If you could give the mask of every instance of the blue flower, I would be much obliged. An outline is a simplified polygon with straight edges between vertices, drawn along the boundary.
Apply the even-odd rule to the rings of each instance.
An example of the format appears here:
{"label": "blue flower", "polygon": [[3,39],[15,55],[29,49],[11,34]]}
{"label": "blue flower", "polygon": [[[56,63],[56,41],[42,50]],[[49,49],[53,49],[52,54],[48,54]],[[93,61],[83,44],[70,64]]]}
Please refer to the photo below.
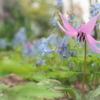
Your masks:
{"label": "blue flower", "polygon": [[64,37],[64,38],[61,42],[59,46],[58,52],[60,53],[62,58],[67,58],[68,56],[68,48],[66,40],[66,37]]}
{"label": "blue flower", "polygon": [[39,47],[40,47],[41,41],[42,40],[38,39],[34,41],[33,40],[33,44],[35,49],[34,48],[35,52],[35,55],[40,55],[41,53],[41,51]]}
{"label": "blue flower", "polygon": [[97,11],[93,11],[91,14],[93,16],[95,16],[99,13]]}
{"label": "blue flower", "polygon": [[62,6],[62,0],[58,0],[58,6]]}
{"label": "blue flower", "polygon": [[96,10],[94,9],[96,8],[91,6],[90,9],[92,11]]}
{"label": "blue flower", "polygon": [[41,50],[43,56],[44,55],[47,53],[50,53],[54,51],[54,49],[50,48],[51,46],[50,41],[52,41],[52,39],[54,36],[54,34],[51,35],[47,38],[42,38],[41,41],[41,45],[39,46],[39,50]]}
{"label": "blue flower", "polygon": [[26,41],[26,39],[25,28],[21,27],[23,28],[19,28],[21,29],[17,32],[19,33],[16,33],[14,38],[13,43],[15,45],[20,45],[18,44],[25,45]]}
{"label": "blue flower", "polygon": [[72,14],[70,18],[68,20],[69,23],[73,22],[74,17],[75,19],[75,14]]}
{"label": "blue flower", "polygon": [[36,64],[46,65],[45,64],[46,60],[41,59],[43,58],[37,57]]}
{"label": "blue flower", "polygon": [[[95,5],[90,7],[91,13],[92,18],[93,17],[97,15],[100,11],[100,3],[96,3]],[[89,19],[91,19],[90,17]]]}
{"label": "blue flower", "polygon": [[96,3],[95,6],[95,8],[100,8],[100,3]]}
{"label": "blue flower", "polygon": [[70,54],[72,57],[77,55],[75,54],[77,54],[75,50],[70,50]]}
{"label": "blue flower", "polygon": [[22,55],[24,56],[28,56],[32,57],[34,54],[34,47],[29,41],[24,47],[24,49],[22,51]]}
{"label": "blue flower", "polygon": [[79,27],[78,23],[77,25],[76,23],[74,26],[75,29],[78,29]]}
{"label": "blue flower", "polygon": [[57,22],[57,19],[52,19],[51,22],[53,26],[56,26],[57,24],[56,20]]}
{"label": "blue flower", "polygon": [[42,54],[43,57],[46,53],[50,53],[55,50],[50,49],[48,45],[49,44],[46,44],[42,43],[39,48],[41,50]]}
{"label": "blue flower", "polygon": [[5,48],[7,45],[7,43],[5,39],[0,39],[0,48]]}
{"label": "blue flower", "polygon": [[49,43],[52,39],[54,36],[54,34],[50,35],[48,38],[44,38],[44,37],[41,39],[42,43]]}

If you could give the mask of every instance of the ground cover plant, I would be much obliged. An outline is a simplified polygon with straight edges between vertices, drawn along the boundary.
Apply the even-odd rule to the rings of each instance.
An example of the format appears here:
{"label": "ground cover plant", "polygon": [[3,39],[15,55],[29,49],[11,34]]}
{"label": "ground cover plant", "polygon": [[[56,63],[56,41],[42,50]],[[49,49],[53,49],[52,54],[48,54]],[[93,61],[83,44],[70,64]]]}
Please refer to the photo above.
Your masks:
{"label": "ground cover plant", "polygon": [[[99,11],[100,3],[96,3],[95,5],[90,7],[91,13],[91,17],[90,17],[88,22],[86,23],[82,23],[78,24],[74,21],[75,15],[71,14],[69,19],[66,18],[62,13],[58,12],[54,13],[54,18],[51,21],[52,27],[50,27],[51,32],[54,33],[47,37],[41,37],[43,38],[33,40],[27,39],[27,35],[25,33],[25,28],[21,27],[17,33],[16,33],[11,42],[6,42],[6,40],[2,39],[0,39],[0,51],[1,49],[0,58],[0,76],[1,78],[6,76],[11,73],[13,73],[22,77],[20,78],[28,79],[27,83],[22,83],[16,86],[11,87],[5,84],[0,84],[0,100],[44,100],[52,98],[57,98],[64,97],[68,100],[99,100],[100,98],[100,77],[99,79],[100,73],[100,47],[99,45],[100,41],[93,38],[90,34],[93,30],[95,27],[99,33],[100,29],[98,28],[99,22],[99,18],[100,16]],[[58,7],[59,11],[62,5],[62,1],[58,0]]]}

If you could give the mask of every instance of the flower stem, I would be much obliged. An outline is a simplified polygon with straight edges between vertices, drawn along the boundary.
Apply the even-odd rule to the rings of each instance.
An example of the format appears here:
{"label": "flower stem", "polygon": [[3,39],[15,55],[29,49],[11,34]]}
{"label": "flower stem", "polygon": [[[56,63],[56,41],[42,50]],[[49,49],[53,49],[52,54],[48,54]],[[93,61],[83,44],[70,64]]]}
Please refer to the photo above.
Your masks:
{"label": "flower stem", "polygon": [[84,86],[86,73],[86,41],[85,39],[84,46],[84,66],[83,73],[82,86],[82,100],[85,100],[85,93]]}

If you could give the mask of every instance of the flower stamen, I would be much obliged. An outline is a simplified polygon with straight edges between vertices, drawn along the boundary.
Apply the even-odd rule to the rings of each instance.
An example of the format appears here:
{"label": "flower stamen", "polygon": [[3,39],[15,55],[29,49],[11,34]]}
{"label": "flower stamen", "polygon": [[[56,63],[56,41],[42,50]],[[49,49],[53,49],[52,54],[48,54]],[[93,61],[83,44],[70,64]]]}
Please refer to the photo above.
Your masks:
{"label": "flower stamen", "polygon": [[83,42],[86,38],[85,37],[85,33],[81,32],[78,32],[77,37],[79,41],[79,42]]}

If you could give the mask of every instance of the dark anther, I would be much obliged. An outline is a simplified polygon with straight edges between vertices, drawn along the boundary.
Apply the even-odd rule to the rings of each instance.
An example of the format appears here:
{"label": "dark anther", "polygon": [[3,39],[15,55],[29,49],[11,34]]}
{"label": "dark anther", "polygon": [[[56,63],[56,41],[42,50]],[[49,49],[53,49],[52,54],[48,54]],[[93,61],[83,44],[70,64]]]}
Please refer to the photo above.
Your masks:
{"label": "dark anther", "polygon": [[85,40],[85,36],[83,36],[83,42]]}
{"label": "dark anther", "polygon": [[77,37],[81,36],[80,35],[80,33],[78,33]]}
{"label": "dark anther", "polygon": [[84,36],[84,33],[82,33],[82,36]]}
{"label": "dark anther", "polygon": [[81,42],[85,40],[85,34],[82,32],[78,32],[77,37],[79,40],[79,42]]}
{"label": "dark anther", "polygon": [[81,37],[80,35],[79,41],[80,43],[82,39],[82,35]]}

